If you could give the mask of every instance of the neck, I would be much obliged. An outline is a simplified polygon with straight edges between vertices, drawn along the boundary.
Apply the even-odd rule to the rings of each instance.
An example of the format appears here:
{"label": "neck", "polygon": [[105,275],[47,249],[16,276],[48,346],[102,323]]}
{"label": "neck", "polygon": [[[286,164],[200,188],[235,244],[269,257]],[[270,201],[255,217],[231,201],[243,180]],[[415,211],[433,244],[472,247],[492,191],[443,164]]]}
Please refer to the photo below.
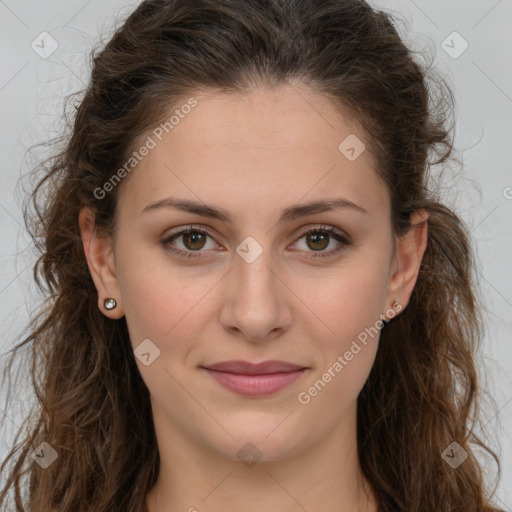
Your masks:
{"label": "neck", "polygon": [[292,453],[280,454],[271,460],[263,456],[256,462],[256,448],[252,449],[255,456],[251,462],[251,448],[247,447],[245,454],[250,456],[243,461],[229,457],[201,444],[189,434],[185,433],[165,420],[165,415],[155,415],[155,426],[160,454],[160,472],[156,483],[147,496],[148,512],[208,511],[243,510],[247,512],[259,512],[263,510],[279,510],[285,512],[310,511],[377,512],[376,499],[371,487],[361,472],[358,458],[356,434],[356,411],[354,407],[332,432],[306,447],[297,447]]}

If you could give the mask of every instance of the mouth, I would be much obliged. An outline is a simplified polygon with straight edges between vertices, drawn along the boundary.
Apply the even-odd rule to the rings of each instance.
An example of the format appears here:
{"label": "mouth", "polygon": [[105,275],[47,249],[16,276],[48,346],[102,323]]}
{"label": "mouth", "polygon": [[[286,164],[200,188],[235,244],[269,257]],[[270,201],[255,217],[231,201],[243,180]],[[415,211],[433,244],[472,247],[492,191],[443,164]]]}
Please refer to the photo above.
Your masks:
{"label": "mouth", "polygon": [[244,361],[228,361],[207,366],[201,366],[202,369],[223,387],[239,395],[255,397],[267,396],[275,393],[287,387],[299,379],[308,369],[307,367],[281,361],[267,361],[257,364]]}

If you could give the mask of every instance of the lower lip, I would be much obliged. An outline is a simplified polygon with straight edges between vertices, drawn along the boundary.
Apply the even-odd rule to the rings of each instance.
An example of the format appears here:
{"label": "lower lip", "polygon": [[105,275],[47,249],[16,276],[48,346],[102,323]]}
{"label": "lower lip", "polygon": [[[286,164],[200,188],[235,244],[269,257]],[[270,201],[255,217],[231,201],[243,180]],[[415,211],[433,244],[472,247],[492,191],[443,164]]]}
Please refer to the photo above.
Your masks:
{"label": "lower lip", "polygon": [[258,375],[239,374],[212,370],[204,368],[209,375],[210,375],[225,388],[233,392],[246,396],[266,396],[277,392],[290,385],[302,376],[305,371],[305,369],[295,371]]}

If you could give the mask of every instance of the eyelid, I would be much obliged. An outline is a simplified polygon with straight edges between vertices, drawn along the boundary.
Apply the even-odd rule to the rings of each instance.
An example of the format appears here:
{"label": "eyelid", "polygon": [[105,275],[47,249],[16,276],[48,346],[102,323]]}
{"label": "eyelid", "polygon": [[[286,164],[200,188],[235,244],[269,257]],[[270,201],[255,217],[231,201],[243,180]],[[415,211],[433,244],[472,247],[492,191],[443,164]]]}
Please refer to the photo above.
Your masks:
{"label": "eyelid", "polygon": [[[181,235],[186,234],[190,232],[199,232],[215,240],[217,236],[210,228],[204,227],[200,225],[191,224],[183,227],[178,228],[177,230],[165,235],[163,239],[164,242],[169,240],[173,238],[177,238]],[[199,250],[195,252],[200,252]]]}
{"label": "eyelid", "polygon": [[215,241],[215,238],[208,228],[197,225],[189,225],[181,228],[165,236],[160,242],[166,250],[179,256],[186,257],[200,257],[205,258],[209,257],[200,254],[208,251],[199,250],[195,251],[186,251],[171,246],[171,242],[183,235],[191,232],[195,233],[199,232]]}
{"label": "eyelid", "polygon": [[346,233],[339,229],[334,226],[330,225],[320,224],[312,227],[308,226],[303,228],[295,235],[301,237],[311,232],[318,231],[334,233],[347,239],[349,239],[349,237]]}
{"label": "eyelid", "polygon": [[332,225],[318,225],[306,227],[297,234],[294,244],[301,240],[305,235],[319,233],[327,233],[330,237],[335,239],[338,244],[337,248],[326,251],[305,251],[313,256],[305,256],[311,260],[315,260],[319,258],[336,258],[341,252],[354,245],[350,236]]}

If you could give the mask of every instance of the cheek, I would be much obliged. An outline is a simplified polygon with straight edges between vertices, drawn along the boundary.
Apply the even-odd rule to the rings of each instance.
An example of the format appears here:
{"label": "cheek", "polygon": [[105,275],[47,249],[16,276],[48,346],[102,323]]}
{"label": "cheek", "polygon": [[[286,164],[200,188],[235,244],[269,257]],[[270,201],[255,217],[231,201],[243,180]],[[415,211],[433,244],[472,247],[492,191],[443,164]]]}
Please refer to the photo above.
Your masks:
{"label": "cheek", "polygon": [[347,260],[335,271],[322,275],[318,274],[313,281],[310,279],[298,281],[294,284],[297,295],[304,298],[304,302],[317,319],[317,323],[322,329],[322,338],[333,342],[328,345],[344,343],[356,336],[365,329],[374,325],[386,308],[388,276],[389,269],[385,258],[377,258],[368,251],[368,255],[362,252]]}
{"label": "cheek", "polygon": [[319,340],[316,347],[317,357],[315,366],[310,377],[301,389],[297,399],[300,404],[308,406],[304,413],[312,416],[323,415],[326,421],[336,422],[352,404],[354,404],[369,375],[373,365],[377,351],[382,323],[379,319],[379,314],[377,304],[370,305],[367,300],[360,303],[348,302],[345,308],[337,308],[331,316],[330,323],[335,334],[330,333]]}
{"label": "cheek", "polygon": [[[136,250],[119,258],[118,273],[126,322],[131,343],[135,351],[136,361],[141,376],[149,390],[159,403],[166,403],[172,395],[174,401],[183,399],[183,390],[179,383],[185,381],[190,370],[187,364],[190,352],[194,349],[194,340],[201,339],[201,331],[208,320],[205,315],[205,290],[214,286],[215,282],[212,276],[190,278],[190,274],[168,265],[153,264],[149,265],[137,255]],[[138,354],[150,352],[149,361],[137,357]]]}
{"label": "cheek", "polygon": [[195,271],[191,268],[181,268],[166,259],[165,255],[154,251],[137,250],[137,247],[123,247],[123,241],[119,241],[118,276],[124,311],[131,339],[134,345],[146,338],[154,339],[156,344],[164,346],[170,340],[180,339],[178,333],[188,329],[189,332],[201,324],[198,315],[202,311],[196,306],[204,300],[205,291],[213,287],[218,278],[213,273],[207,274]]}
{"label": "cheek", "polygon": [[376,355],[382,323],[381,316],[385,311],[388,269],[385,258],[379,260],[373,256],[366,257],[362,254],[355,264],[348,264],[335,275],[322,279],[315,288],[316,292],[309,295],[308,303],[313,304],[313,312],[320,321],[315,321],[322,334],[316,337],[317,364],[314,373],[308,383],[313,386],[310,390],[304,389],[309,396],[305,400],[318,396],[317,405],[336,402],[338,409],[356,399],[370,372]]}

